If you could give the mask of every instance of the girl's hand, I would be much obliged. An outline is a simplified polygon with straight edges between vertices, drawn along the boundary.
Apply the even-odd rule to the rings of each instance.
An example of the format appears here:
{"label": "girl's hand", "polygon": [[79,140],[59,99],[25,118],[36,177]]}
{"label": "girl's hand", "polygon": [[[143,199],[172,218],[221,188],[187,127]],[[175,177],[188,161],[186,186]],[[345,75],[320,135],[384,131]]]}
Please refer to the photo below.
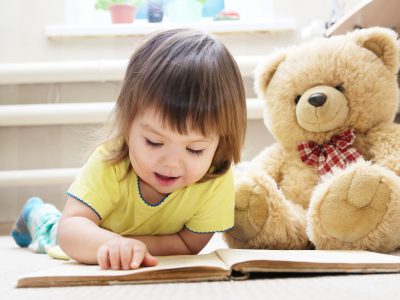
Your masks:
{"label": "girl's hand", "polygon": [[97,252],[97,260],[101,269],[110,269],[117,270],[121,269],[125,270],[132,269],[136,269],[142,266],[155,266],[159,261],[149,253],[145,244],[141,241],[130,238],[121,237],[117,237],[108,241],[101,246],[99,248]]}

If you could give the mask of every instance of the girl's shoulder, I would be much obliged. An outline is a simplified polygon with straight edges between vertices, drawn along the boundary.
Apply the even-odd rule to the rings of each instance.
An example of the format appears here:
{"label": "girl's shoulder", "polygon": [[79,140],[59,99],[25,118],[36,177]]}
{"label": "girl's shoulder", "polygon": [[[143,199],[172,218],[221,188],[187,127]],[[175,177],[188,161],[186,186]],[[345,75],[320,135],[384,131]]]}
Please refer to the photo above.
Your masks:
{"label": "girl's shoulder", "polygon": [[116,139],[108,140],[98,145],[94,147],[93,147],[92,151],[89,156],[89,160],[93,160],[107,162],[111,162],[111,163],[115,160],[112,158],[116,156],[114,155],[119,152],[123,146],[124,144],[122,139],[120,138],[114,138]]}
{"label": "girl's shoulder", "polygon": [[198,183],[192,185],[192,188],[201,190],[213,193],[217,191],[218,190],[223,190],[227,189],[228,190],[233,189],[233,172],[232,167],[229,169],[223,174],[217,177],[208,180],[204,182]]}
{"label": "girl's shoulder", "polygon": [[110,172],[115,173],[119,177],[123,177],[126,172],[129,165],[128,159],[124,159],[118,162],[113,159],[113,154],[121,149],[123,142],[119,139],[114,139],[116,140],[107,141],[102,144],[97,146],[92,153],[88,159],[87,164],[91,166],[95,169],[100,172]]}

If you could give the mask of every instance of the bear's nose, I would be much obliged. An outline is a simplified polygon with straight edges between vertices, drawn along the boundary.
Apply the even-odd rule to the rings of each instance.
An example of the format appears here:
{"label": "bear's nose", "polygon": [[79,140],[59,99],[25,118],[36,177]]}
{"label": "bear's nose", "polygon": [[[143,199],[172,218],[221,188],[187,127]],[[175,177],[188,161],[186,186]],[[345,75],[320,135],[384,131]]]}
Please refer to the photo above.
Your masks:
{"label": "bear's nose", "polygon": [[312,105],[316,107],[323,106],[327,99],[327,96],[325,94],[321,93],[314,93],[309,97],[308,102]]}

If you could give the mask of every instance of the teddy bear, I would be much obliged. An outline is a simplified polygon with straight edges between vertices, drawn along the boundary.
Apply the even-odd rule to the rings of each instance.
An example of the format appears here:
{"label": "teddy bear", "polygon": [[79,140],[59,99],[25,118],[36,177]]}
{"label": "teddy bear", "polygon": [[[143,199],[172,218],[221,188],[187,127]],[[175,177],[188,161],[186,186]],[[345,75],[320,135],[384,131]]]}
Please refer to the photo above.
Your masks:
{"label": "teddy bear", "polygon": [[397,78],[399,55],[395,32],[390,29],[375,27],[366,29],[360,29],[343,35],[317,39],[295,46],[275,51],[255,70],[255,89],[258,97],[264,101],[264,122],[275,139],[275,143],[261,151],[247,166],[237,169],[235,176],[235,226],[224,234],[225,242],[233,248],[278,249],[359,249],[380,252],[391,252],[400,246],[400,125],[394,123],[399,101]]}

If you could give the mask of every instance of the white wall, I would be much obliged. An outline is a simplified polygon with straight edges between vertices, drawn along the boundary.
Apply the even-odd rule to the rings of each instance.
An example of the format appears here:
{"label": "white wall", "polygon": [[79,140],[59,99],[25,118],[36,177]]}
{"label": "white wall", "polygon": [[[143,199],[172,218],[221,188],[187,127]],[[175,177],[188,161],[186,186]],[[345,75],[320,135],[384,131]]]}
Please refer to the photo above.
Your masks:
{"label": "white wall", "polygon": [[[80,39],[48,40],[45,36],[43,28],[47,25],[64,24],[64,0],[2,0],[0,12],[0,40],[2,41],[0,49],[0,62],[15,62],[40,61],[93,59],[100,58],[127,58],[131,53],[137,38],[116,38]],[[331,5],[331,0],[304,0],[300,1],[288,0],[274,0],[274,13],[276,17],[285,18],[296,18],[299,29],[309,24],[312,20],[320,18],[329,20]],[[299,32],[290,33],[274,34],[269,36],[261,35],[248,35],[240,36],[242,42],[237,45],[237,35],[222,36],[223,41],[232,48],[232,52],[237,55],[263,54],[273,47],[300,42]],[[346,12],[361,0],[344,0]]]}

